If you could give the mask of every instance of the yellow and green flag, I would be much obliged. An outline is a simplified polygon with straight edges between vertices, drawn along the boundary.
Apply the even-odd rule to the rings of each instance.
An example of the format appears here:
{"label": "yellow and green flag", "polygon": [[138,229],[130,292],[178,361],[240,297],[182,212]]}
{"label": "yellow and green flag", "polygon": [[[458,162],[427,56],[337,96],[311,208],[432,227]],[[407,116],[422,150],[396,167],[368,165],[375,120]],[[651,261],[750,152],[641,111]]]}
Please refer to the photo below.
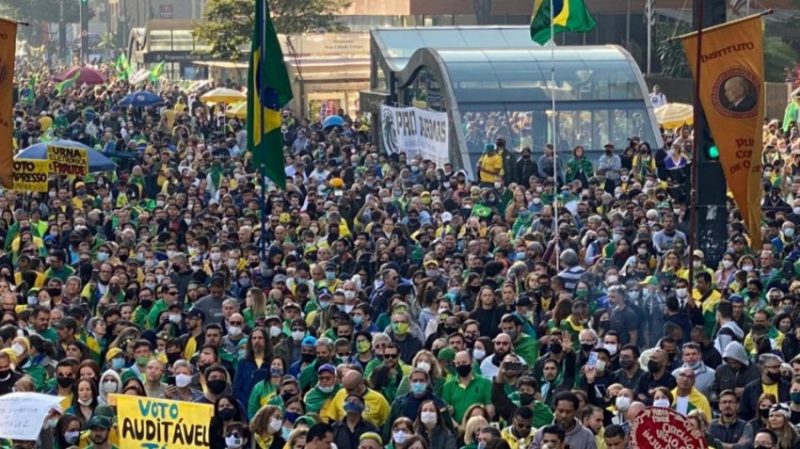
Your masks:
{"label": "yellow and green flag", "polygon": [[149,76],[150,81],[152,82],[156,82],[160,76],[163,71],[163,70],[165,63],[164,61],[160,61],[156,66],[151,69]]}
{"label": "yellow and green flag", "polygon": [[542,46],[553,38],[555,34],[566,31],[581,32],[588,32],[595,28],[596,22],[588,10],[583,0],[534,0],[534,7],[530,27],[531,39]]}
{"label": "yellow and green flag", "polygon": [[127,80],[130,75],[130,65],[128,60],[125,54],[121,53],[117,59],[115,63],[115,67],[118,73],[119,78],[123,80]]}
{"label": "yellow and green flag", "polygon": [[283,137],[281,131],[282,118],[280,109],[293,99],[291,86],[276,32],[270,16],[268,0],[256,0],[255,17],[248,76],[247,121],[247,147],[253,154],[253,164],[283,190],[286,183],[283,152]]}
{"label": "yellow and green flag", "polygon": [[60,97],[66,89],[74,87],[80,75],[80,70],[76,70],[73,76],[70,78],[60,82],[55,85],[55,89]]}

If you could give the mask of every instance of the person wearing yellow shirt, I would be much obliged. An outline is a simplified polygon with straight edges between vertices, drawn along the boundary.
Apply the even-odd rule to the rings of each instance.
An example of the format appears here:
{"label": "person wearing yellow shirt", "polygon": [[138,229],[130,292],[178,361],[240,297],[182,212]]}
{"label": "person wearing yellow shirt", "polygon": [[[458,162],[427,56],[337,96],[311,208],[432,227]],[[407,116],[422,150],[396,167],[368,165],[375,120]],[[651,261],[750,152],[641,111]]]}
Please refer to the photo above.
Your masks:
{"label": "person wearing yellow shirt", "polygon": [[513,416],[511,425],[501,430],[501,438],[508,443],[510,449],[527,449],[533,442],[536,431],[532,426],[533,414],[533,410],[528,407],[518,407]]}
{"label": "person wearing yellow shirt", "polygon": [[492,143],[485,146],[485,152],[478,161],[479,177],[479,181],[486,186],[492,186],[496,180],[502,180],[503,172],[503,160]]}
{"label": "person wearing yellow shirt", "polygon": [[382,427],[390,413],[390,407],[388,401],[379,393],[367,387],[363,376],[359,371],[351,370],[345,373],[342,378],[342,382],[343,388],[337,392],[333,399],[333,408],[331,412],[333,421],[339,421],[345,417],[346,413],[344,409],[345,400],[350,393],[354,393],[363,398],[365,407],[362,417],[377,427]]}

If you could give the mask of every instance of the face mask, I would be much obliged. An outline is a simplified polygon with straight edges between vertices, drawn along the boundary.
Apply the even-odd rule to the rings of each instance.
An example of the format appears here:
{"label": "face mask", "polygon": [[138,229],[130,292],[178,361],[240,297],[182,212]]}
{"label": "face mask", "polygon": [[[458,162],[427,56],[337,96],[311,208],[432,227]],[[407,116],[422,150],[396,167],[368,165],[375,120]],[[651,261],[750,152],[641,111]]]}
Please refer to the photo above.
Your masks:
{"label": "face mask", "polygon": [[268,428],[268,432],[273,434],[276,433],[281,430],[282,425],[282,421],[279,419],[271,419],[269,422]]}
{"label": "face mask", "polygon": [[473,358],[476,360],[480,361],[484,359],[486,355],[486,354],[485,350],[477,349],[473,349]]}
{"label": "face mask", "polygon": [[243,443],[243,442],[242,438],[232,435],[225,437],[225,441],[226,447],[230,449],[234,449],[242,447]]}
{"label": "face mask", "polygon": [[348,413],[361,414],[364,410],[364,405],[359,402],[355,401],[347,401],[344,405],[344,410]]}
{"label": "face mask", "polygon": [[113,393],[117,392],[118,386],[117,382],[113,381],[106,381],[101,384],[101,390],[106,393]]}
{"label": "face mask", "polygon": [[125,359],[123,358],[113,358],[111,362],[112,369],[116,370],[120,370],[124,368],[125,366]]}
{"label": "face mask", "polygon": [[408,333],[409,329],[409,323],[404,322],[401,322],[397,323],[392,323],[392,329],[395,334],[400,335],[404,335]]}
{"label": "face mask", "polygon": [[549,346],[550,353],[555,354],[559,354],[563,351],[563,347],[561,343],[559,342],[554,342],[556,343],[551,343]]}
{"label": "face mask", "polygon": [[323,386],[321,385],[317,387],[321,392],[326,393],[330,393],[334,390],[334,386],[333,385],[329,386]]}
{"label": "face mask", "polygon": [[662,398],[661,399],[657,399],[653,401],[653,406],[656,407],[665,408],[669,408],[670,406],[668,399]]}
{"label": "face mask", "polygon": [[335,272],[330,271],[326,271],[325,274],[326,280],[331,281],[335,279]]}
{"label": "face mask", "polygon": [[400,445],[404,443],[408,438],[409,434],[404,431],[400,430],[392,432],[392,437],[396,445]]}
{"label": "face mask", "polygon": [[241,335],[242,331],[242,328],[238,326],[230,326],[229,325],[228,330],[229,335],[235,337]]}
{"label": "face mask", "polygon": [[344,293],[346,300],[351,300],[355,298],[356,297],[356,293],[355,291],[347,290]]}
{"label": "face mask", "polygon": [[420,417],[420,421],[424,424],[430,426],[434,426],[437,422],[437,417],[435,412],[421,412]]}
{"label": "face mask", "polygon": [[109,257],[109,253],[105,252],[99,252],[98,251],[97,256],[98,261],[103,262],[107,261]]}
{"label": "face mask", "polygon": [[221,254],[218,252],[212,252],[209,257],[213,262],[218,262],[220,259],[221,261]]}
{"label": "face mask", "polygon": [[792,392],[791,394],[790,392],[790,397],[791,401],[795,404],[800,404],[800,392]]}
{"label": "face mask", "polygon": [[722,262],[722,266],[726,269],[730,269],[733,265],[733,261],[729,260],[723,260]]}
{"label": "face mask", "polygon": [[425,361],[420,361],[419,363],[418,361],[417,368],[418,368],[426,372],[426,373],[430,373],[431,368],[431,364]]}
{"label": "face mask", "polygon": [[660,367],[659,363],[657,361],[652,360],[648,361],[647,366],[648,372],[653,373],[659,371]]}
{"label": "face mask", "polygon": [[760,417],[765,419],[769,417],[769,408],[760,408],[759,411],[759,415]]}
{"label": "face mask", "polygon": [[623,412],[627,411],[630,405],[631,400],[627,397],[622,396],[618,396],[615,401],[615,405],[617,409]]}
{"label": "face mask", "polygon": [[747,264],[745,265],[743,265],[742,268],[744,271],[749,272],[753,270],[753,265]]}
{"label": "face mask", "polygon": [[423,382],[413,382],[411,385],[411,390],[413,394],[417,395],[421,395],[425,392],[427,388],[427,384]]}
{"label": "face mask", "polygon": [[620,360],[619,363],[621,368],[626,370],[632,368],[634,364],[634,360],[625,359],[624,360]]}
{"label": "face mask", "polygon": [[603,373],[605,369],[606,365],[606,364],[604,361],[600,360],[598,360],[596,366],[598,373]]}
{"label": "face mask", "polygon": [[220,379],[215,380],[207,381],[207,385],[209,389],[213,394],[218,395],[223,393],[227,385],[227,381]]}
{"label": "face mask", "polygon": [[371,348],[371,343],[365,340],[361,340],[356,343],[356,348],[359,353],[364,353],[368,352]]}
{"label": "face mask", "polygon": [[192,378],[192,376],[180,373],[182,374],[176,374],[175,379],[176,387],[180,388],[184,388],[188,386],[191,382]]}
{"label": "face mask", "polygon": [[71,387],[74,381],[75,380],[70,377],[58,377],[57,380],[58,385],[62,388],[66,388]]}
{"label": "face mask", "polygon": [[67,443],[72,444],[76,443],[78,440],[80,435],[80,431],[68,431],[64,433],[64,438]]}
{"label": "face mask", "polygon": [[240,278],[239,281],[239,285],[243,288],[249,288],[251,285],[251,280],[248,278]]}
{"label": "face mask", "polygon": [[90,406],[92,403],[92,399],[86,399],[88,400],[81,399],[77,399],[77,401],[80,405],[85,406]]}
{"label": "face mask", "polygon": [[684,288],[678,288],[676,289],[675,290],[676,296],[681,299],[683,299],[687,297],[688,295],[688,289]]}
{"label": "face mask", "polygon": [[319,305],[322,310],[326,310],[329,307],[330,303],[329,301],[319,301]]}
{"label": "face mask", "polygon": [[14,343],[11,348],[14,353],[19,357],[20,356],[25,352],[25,348],[19,343]]}
{"label": "face mask", "polygon": [[767,376],[770,380],[774,382],[778,382],[780,380],[781,376],[782,375],[778,372],[769,372],[768,371]]}
{"label": "face mask", "polygon": [[472,367],[469,365],[458,365],[460,366],[456,366],[456,371],[460,377],[467,377],[472,371]]}
{"label": "face mask", "polygon": [[298,331],[300,330],[296,331],[292,331],[291,334],[293,340],[297,342],[301,341],[304,337],[305,336],[305,332],[303,331]]}

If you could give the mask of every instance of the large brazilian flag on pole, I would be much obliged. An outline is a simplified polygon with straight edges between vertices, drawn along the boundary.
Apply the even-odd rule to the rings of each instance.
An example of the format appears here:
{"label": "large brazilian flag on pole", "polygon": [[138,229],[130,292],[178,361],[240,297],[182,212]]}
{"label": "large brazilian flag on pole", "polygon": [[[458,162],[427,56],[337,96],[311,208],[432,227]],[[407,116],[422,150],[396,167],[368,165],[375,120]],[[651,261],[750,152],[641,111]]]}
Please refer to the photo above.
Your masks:
{"label": "large brazilian flag on pole", "polygon": [[248,76],[247,140],[248,148],[253,154],[253,162],[256,168],[272,180],[280,189],[285,189],[286,180],[284,168],[283,149],[283,139],[281,131],[281,114],[280,109],[292,100],[291,86],[276,32],[270,17],[268,0],[255,0],[255,16]]}
{"label": "large brazilian flag on pole", "polygon": [[542,45],[553,39],[555,34],[566,31],[581,32],[588,32],[595,28],[596,22],[588,10],[583,0],[535,0],[530,29],[532,40]]}

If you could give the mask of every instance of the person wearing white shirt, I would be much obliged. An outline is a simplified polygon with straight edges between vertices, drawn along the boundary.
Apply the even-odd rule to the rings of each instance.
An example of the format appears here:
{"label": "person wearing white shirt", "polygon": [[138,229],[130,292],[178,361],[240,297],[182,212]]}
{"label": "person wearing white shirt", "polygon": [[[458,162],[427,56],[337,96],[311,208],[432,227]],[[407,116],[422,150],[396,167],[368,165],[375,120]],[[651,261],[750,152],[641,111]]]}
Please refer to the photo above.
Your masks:
{"label": "person wearing white shirt", "polygon": [[657,108],[666,104],[667,104],[667,99],[665,95],[661,91],[659,85],[654,85],[652,91],[649,95],[650,100],[653,106],[653,108]]}

